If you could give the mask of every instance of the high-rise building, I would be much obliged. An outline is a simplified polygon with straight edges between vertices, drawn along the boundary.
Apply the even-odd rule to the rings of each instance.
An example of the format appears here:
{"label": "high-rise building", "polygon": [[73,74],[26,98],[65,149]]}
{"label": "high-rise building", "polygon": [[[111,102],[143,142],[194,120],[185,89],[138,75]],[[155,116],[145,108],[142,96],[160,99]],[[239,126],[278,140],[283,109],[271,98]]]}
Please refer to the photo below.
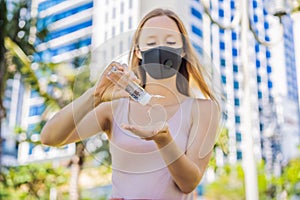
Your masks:
{"label": "high-rise building", "polygon": [[[68,63],[71,67],[75,68],[81,65],[77,60],[83,59],[83,63],[90,51],[92,30],[93,14],[93,7],[94,5],[92,0],[83,0],[75,1],[59,0],[55,1],[45,0],[33,0],[31,3],[31,16],[35,21],[36,24],[32,23],[30,31],[30,39],[35,45],[37,52],[34,56],[32,67],[35,71],[41,84],[43,85],[44,79],[38,69],[39,62],[48,63]],[[12,108],[17,108],[9,112],[10,116],[8,123],[10,130],[14,126],[18,125],[22,128],[27,130],[27,135],[20,135],[21,139],[27,138],[33,141],[39,141],[39,127],[42,120],[42,115],[46,108],[45,101],[38,92],[29,86],[24,88],[20,82],[18,88],[16,87],[18,80],[16,78],[10,81],[14,83],[14,87],[11,88],[10,93],[18,93],[18,95],[12,95],[10,103],[14,105]],[[30,142],[21,142],[19,146],[19,153],[18,157],[19,163],[23,163],[47,159],[53,159],[74,154],[75,148],[74,144],[67,145],[63,148],[59,148],[48,147],[41,145],[37,145]],[[51,91],[50,85],[46,91]],[[5,145],[13,143],[6,142]]]}
{"label": "high-rise building", "polygon": [[18,138],[15,132],[15,128],[20,126],[22,123],[22,117],[25,113],[22,109],[22,101],[18,101],[23,97],[25,89],[21,82],[20,78],[20,74],[16,74],[13,78],[7,80],[6,84],[6,88],[4,94],[4,106],[6,109],[6,118],[2,122],[2,129],[1,131],[3,140],[2,143],[2,163],[0,163],[4,166],[13,166],[18,164],[17,158],[18,156],[18,151],[17,142]]}
{"label": "high-rise building", "polygon": [[[222,94],[225,98],[225,102],[223,103],[224,111],[224,119],[225,121],[224,128],[228,130],[229,142],[229,150],[228,161],[233,163],[242,158],[242,151],[241,104],[243,95],[242,80],[243,77],[241,64],[241,36],[240,34],[241,28],[238,23],[233,23],[239,19],[236,1],[212,1],[208,6],[207,10],[212,19],[219,23],[219,27],[216,23],[212,23],[205,12],[205,7],[198,1],[191,1],[191,15],[192,39],[199,41],[195,45],[196,49],[200,49],[200,54],[203,46],[203,54],[208,54],[211,58],[215,69],[219,69],[219,74],[221,82]],[[256,70],[255,63],[249,63],[251,91],[252,124],[253,134],[255,144],[254,148],[254,152],[257,157],[261,156],[260,147],[260,140],[258,118],[259,114],[258,107],[258,95],[256,77]],[[254,59],[248,59],[251,60],[255,60],[255,55],[254,50],[251,52]],[[265,56],[260,56],[259,60],[266,60]]]}
{"label": "high-rise building", "polygon": [[[223,90],[223,94],[226,98],[225,109],[225,128],[228,129],[229,137],[229,152],[228,159],[230,163],[243,158],[242,148],[248,148],[242,145],[243,140],[241,104],[243,101],[243,77],[246,75],[249,79],[251,110],[252,135],[254,144],[254,154],[257,159],[264,158],[268,165],[273,165],[275,161],[282,160],[281,147],[283,144],[281,138],[286,137],[286,132],[294,132],[295,143],[298,143],[299,133],[299,125],[297,81],[294,56],[292,23],[291,18],[286,16],[282,18],[282,24],[284,28],[284,34],[281,34],[281,28],[278,20],[267,12],[266,3],[263,1],[254,0],[249,2],[248,7],[249,11],[250,27],[248,35],[248,48],[249,62],[247,67],[250,74],[243,74],[241,58],[241,29],[240,24],[234,22],[239,15],[238,10],[239,5],[238,1],[229,0],[231,1],[211,1],[208,5],[208,12],[212,19],[219,23],[218,25],[207,20],[207,15],[203,6],[199,1],[191,1],[191,15],[192,37],[198,42],[194,45],[201,52],[203,48],[211,57],[215,66],[220,67],[220,74]],[[285,128],[291,123],[284,115],[292,119],[293,129],[289,128]],[[284,99],[289,99],[289,106],[283,104]],[[291,151],[292,146],[289,146],[285,151]],[[278,44],[284,40],[284,45]],[[291,106],[288,111],[284,108]],[[280,80],[284,75],[284,81]],[[220,28],[221,26],[226,27],[226,29]],[[287,157],[289,155],[285,154],[283,156]],[[281,48],[281,52],[277,51]]]}
{"label": "high-rise building", "polygon": [[289,16],[282,17],[282,22],[284,29],[283,33],[282,48],[282,55],[277,57],[276,61],[281,60],[285,66],[284,71],[282,71],[281,77],[284,81],[284,84],[281,85],[280,95],[282,120],[283,120],[282,127],[282,134],[283,132],[281,143],[282,141],[282,150],[285,162],[286,161],[294,157],[299,156],[299,153],[296,146],[300,144],[299,126],[300,122],[299,117],[299,103],[298,86],[298,82],[299,78],[297,77],[295,49],[294,35],[293,26],[293,19]]}
{"label": "high-rise building", "polygon": [[37,18],[36,27],[36,32],[40,35],[36,39],[35,45],[38,52],[35,56],[35,61],[51,62],[56,63],[70,61],[79,56],[86,56],[89,52],[91,44],[91,40],[93,19],[93,7],[94,5],[93,0],[80,0],[76,1],[58,0],[54,1],[50,0],[43,0],[39,1],[33,1],[33,6],[34,4],[37,10],[34,14]]}
{"label": "high-rise building", "polygon": [[[71,68],[76,68],[81,66],[84,62],[89,54],[92,40],[93,8],[94,4],[92,0],[81,0],[75,1],[59,0],[55,1],[49,0],[39,0],[41,1],[32,0],[32,17],[36,19],[36,24],[32,27],[31,32],[37,52],[34,56],[33,68],[37,68],[38,62],[51,63],[68,63]],[[19,148],[20,149],[19,162],[25,162],[43,159],[52,159],[64,156],[72,155],[75,151],[75,144],[67,145],[61,149],[60,149],[22,142]],[[39,96],[38,92],[30,88],[30,91],[27,97],[24,101],[29,109],[28,116],[25,118],[27,122],[27,131],[34,134],[31,135],[32,139],[39,140],[39,133],[35,130],[42,120],[41,116],[45,110],[46,106],[43,98]],[[46,90],[51,92],[51,87]],[[34,35],[38,35],[38,37],[34,37]],[[41,82],[43,81],[41,76]]]}

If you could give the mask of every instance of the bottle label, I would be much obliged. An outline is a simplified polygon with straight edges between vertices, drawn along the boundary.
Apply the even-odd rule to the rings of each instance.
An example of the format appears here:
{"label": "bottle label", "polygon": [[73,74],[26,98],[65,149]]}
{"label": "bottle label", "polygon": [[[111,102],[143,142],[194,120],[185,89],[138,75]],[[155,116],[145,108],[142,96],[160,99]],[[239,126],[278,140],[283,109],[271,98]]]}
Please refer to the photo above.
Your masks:
{"label": "bottle label", "polygon": [[145,94],[145,91],[136,84],[132,82],[131,82],[126,86],[125,91],[129,93],[130,95],[134,100],[139,102]]}

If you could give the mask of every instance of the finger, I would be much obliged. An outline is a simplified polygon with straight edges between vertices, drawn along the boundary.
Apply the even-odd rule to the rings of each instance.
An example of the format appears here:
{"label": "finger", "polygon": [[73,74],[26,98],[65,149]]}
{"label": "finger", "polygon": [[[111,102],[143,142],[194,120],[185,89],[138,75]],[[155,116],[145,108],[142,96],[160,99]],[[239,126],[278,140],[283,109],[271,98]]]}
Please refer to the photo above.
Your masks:
{"label": "finger", "polygon": [[136,128],[132,125],[122,123],[121,126],[122,128],[132,132],[136,132]]}
{"label": "finger", "polygon": [[126,91],[119,89],[115,89],[117,90],[113,93],[112,98],[115,99],[124,98],[128,98],[129,96],[129,95]]}
{"label": "finger", "polygon": [[124,67],[118,62],[114,61],[109,64],[109,65],[105,70],[103,74],[105,75],[110,72],[113,67],[116,67],[117,70],[119,70],[123,71]]}
{"label": "finger", "polygon": [[127,70],[128,70],[128,65],[124,63],[123,62],[122,67]]}
{"label": "finger", "polygon": [[[115,61],[114,61],[109,64],[109,65],[104,71],[99,79],[98,79],[96,84],[95,85],[94,92],[94,96],[101,99],[105,98],[108,99],[110,98],[111,101],[112,97],[110,94],[106,94],[104,93],[106,93],[114,87],[114,83],[107,78],[108,72],[109,74],[113,67],[117,68],[117,70],[123,71],[124,67],[124,66],[119,63]],[[106,97],[101,97],[105,94],[106,95]]]}

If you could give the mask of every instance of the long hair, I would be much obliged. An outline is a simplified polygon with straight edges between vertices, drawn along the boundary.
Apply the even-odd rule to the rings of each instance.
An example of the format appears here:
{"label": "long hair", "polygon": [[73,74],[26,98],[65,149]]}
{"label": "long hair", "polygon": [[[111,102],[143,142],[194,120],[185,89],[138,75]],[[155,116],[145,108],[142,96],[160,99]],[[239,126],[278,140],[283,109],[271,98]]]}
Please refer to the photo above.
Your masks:
{"label": "long hair", "polygon": [[129,65],[133,71],[137,74],[141,81],[141,85],[144,87],[146,83],[146,74],[145,70],[141,66],[141,60],[137,57],[135,52],[138,48],[138,42],[141,31],[146,21],[154,17],[161,16],[166,16],[172,19],[177,25],[181,33],[183,42],[183,51],[185,52],[185,56],[183,57],[181,65],[179,69],[180,76],[177,75],[176,84],[178,91],[187,96],[191,96],[189,89],[192,83],[194,83],[196,87],[200,89],[205,98],[208,98],[219,104],[216,98],[210,89],[204,77],[205,71],[204,67],[200,63],[194,50],[187,36],[187,32],[182,21],[179,18],[173,11],[166,9],[162,9],[158,8],[151,11],[141,20],[133,37],[132,44],[130,51],[129,61]]}

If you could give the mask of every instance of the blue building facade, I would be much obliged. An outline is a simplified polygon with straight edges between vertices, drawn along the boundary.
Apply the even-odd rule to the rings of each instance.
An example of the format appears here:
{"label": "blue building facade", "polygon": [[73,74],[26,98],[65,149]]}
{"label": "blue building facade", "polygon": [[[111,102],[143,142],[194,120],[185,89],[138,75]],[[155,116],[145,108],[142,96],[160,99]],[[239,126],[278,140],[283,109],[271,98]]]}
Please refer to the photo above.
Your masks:
{"label": "blue building facade", "polygon": [[39,2],[37,6],[37,25],[36,23],[37,32],[42,36],[37,39],[35,43],[38,52],[35,56],[35,61],[51,62],[55,63],[72,61],[75,57],[84,56],[88,53],[91,45],[91,39],[93,19],[93,0],[81,0],[77,1],[59,0],[45,0]]}
{"label": "blue building facade", "polygon": [[[243,101],[243,78],[241,56],[241,29],[240,24],[232,24],[238,14],[238,1],[230,0],[209,1],[208,11],[212,19],[218,22],[222,26],[227,27],[225,30],[209,19],[201,2],[197,0],[190,0],[191,27],[190,30],[194,46],[200,54],[208,54],[211,58],[215,68],[219,70],[219,74],[221,82],[222,94],[226,99],[223,106],[225,110],[224,115],[225,123],[225,127],[228,131],[229,137],[229,155],[226,156],[227,161],[233,163],[243,158],[242,151],[242,144],[243,136],[241,124],[242,118],[242,114],[241,105]],[[249,11],[250,27],[248,37],[249,48],[247,49],[249,56],[249,78],[252,119],[252,133],[254,145],[254,154],[257,159],[264,158],[268,163],[272,163],[277,159],[276,155],[281,151],[280,139],[281,135],[280,123],[278,117],[276,89],[274,89],[274,82],[272,74],[274,67],[271,62],[273,58],[272,52],[269,47],[262,43],[269,43],[273,39],[270,34],[271,28],[271,18],[275,18],[267,12],[264,0],[251,0],[248,5]],[[290,17],[284,17],[283,22],[285,29],[284,37],[285,59],[287,75],[288,96],[294,103],[298,102],[297,82],[294,55],[292,26]],[[250,29],[255,33],[256,39]],[[296,118],[300,116],[297,113]],[[271,130],[272,134],[268,134]]]}
{"label": "blue building facade", "polygon": [[[65,66],[76,68],[81,66],[86,60],[91,48],[93,16],[93,0],[87,0],[70,1],[66,0],[49,0],[35,1],[31,1],[36,12],[36,21],[36,35],[34,43],[37,53],[34,55],[32,67],[37,75],[40,79],[41,84],[46,81],[39,68],[39,62],[46,63],[65,63]],[[55,148],[26,142],[22,142],[19,146],[19,162],[24,163],[47,159],[54,159],[74,154],[75,150],[75,145],[71,144],[59,149]],[[28,109],[25,127],[27,126],[27,137],[34,141],[39,141],[39,128],[44,119],[43,115],[46,108],[45,101],[35,89],[29,89],[26,93],[25,105]],[[49,84],[45,87],[49,93],[53,92],[53,86]],[[48,76],[52,76],[48,72]]]}
{"label": "blue building facade", "polygon": [[[93,0],[87,0],[70,1],[66,0],[34,0],[30,2],[31,8],[28,12],[32,14],[31,18],[36,18],[36,26],[33,25],[31,29],[31,40],[33,35],[36,35],[33,40],[37,52],[33,57],[32,69],[34,70],[41,84],[45,83],[43,72],[39,70],[39,62],[48,63],[65,63],[69,66],[76,68],[81,66],[87,58],[90,51],[92,30],[93,8]],[[36,144],[25,141],[28,139],[35,142],[39,141],[40,127],[43,120],[43,115],[46,108],[45,101],[38,92],[29,86],[25,86],[22,82],[20,75],[16,75],[13,79],[8,80],[8,86],[5,93],[5,104],[8,111],[8,116],[4,123],[5,140],[3,144],[4,154],[3,162],[7,165],[14,165],[43,160],[54,159],[67,156],[72,156],[75,152],[75,144],[71,144],[59,149]],[[20,127],[27,132],[16,137],[14,131],[15,127]],[[52,85],[48,84],[45,89],[51,93],[52,89]],[[21,141],[18,146],[17,140]]]}

